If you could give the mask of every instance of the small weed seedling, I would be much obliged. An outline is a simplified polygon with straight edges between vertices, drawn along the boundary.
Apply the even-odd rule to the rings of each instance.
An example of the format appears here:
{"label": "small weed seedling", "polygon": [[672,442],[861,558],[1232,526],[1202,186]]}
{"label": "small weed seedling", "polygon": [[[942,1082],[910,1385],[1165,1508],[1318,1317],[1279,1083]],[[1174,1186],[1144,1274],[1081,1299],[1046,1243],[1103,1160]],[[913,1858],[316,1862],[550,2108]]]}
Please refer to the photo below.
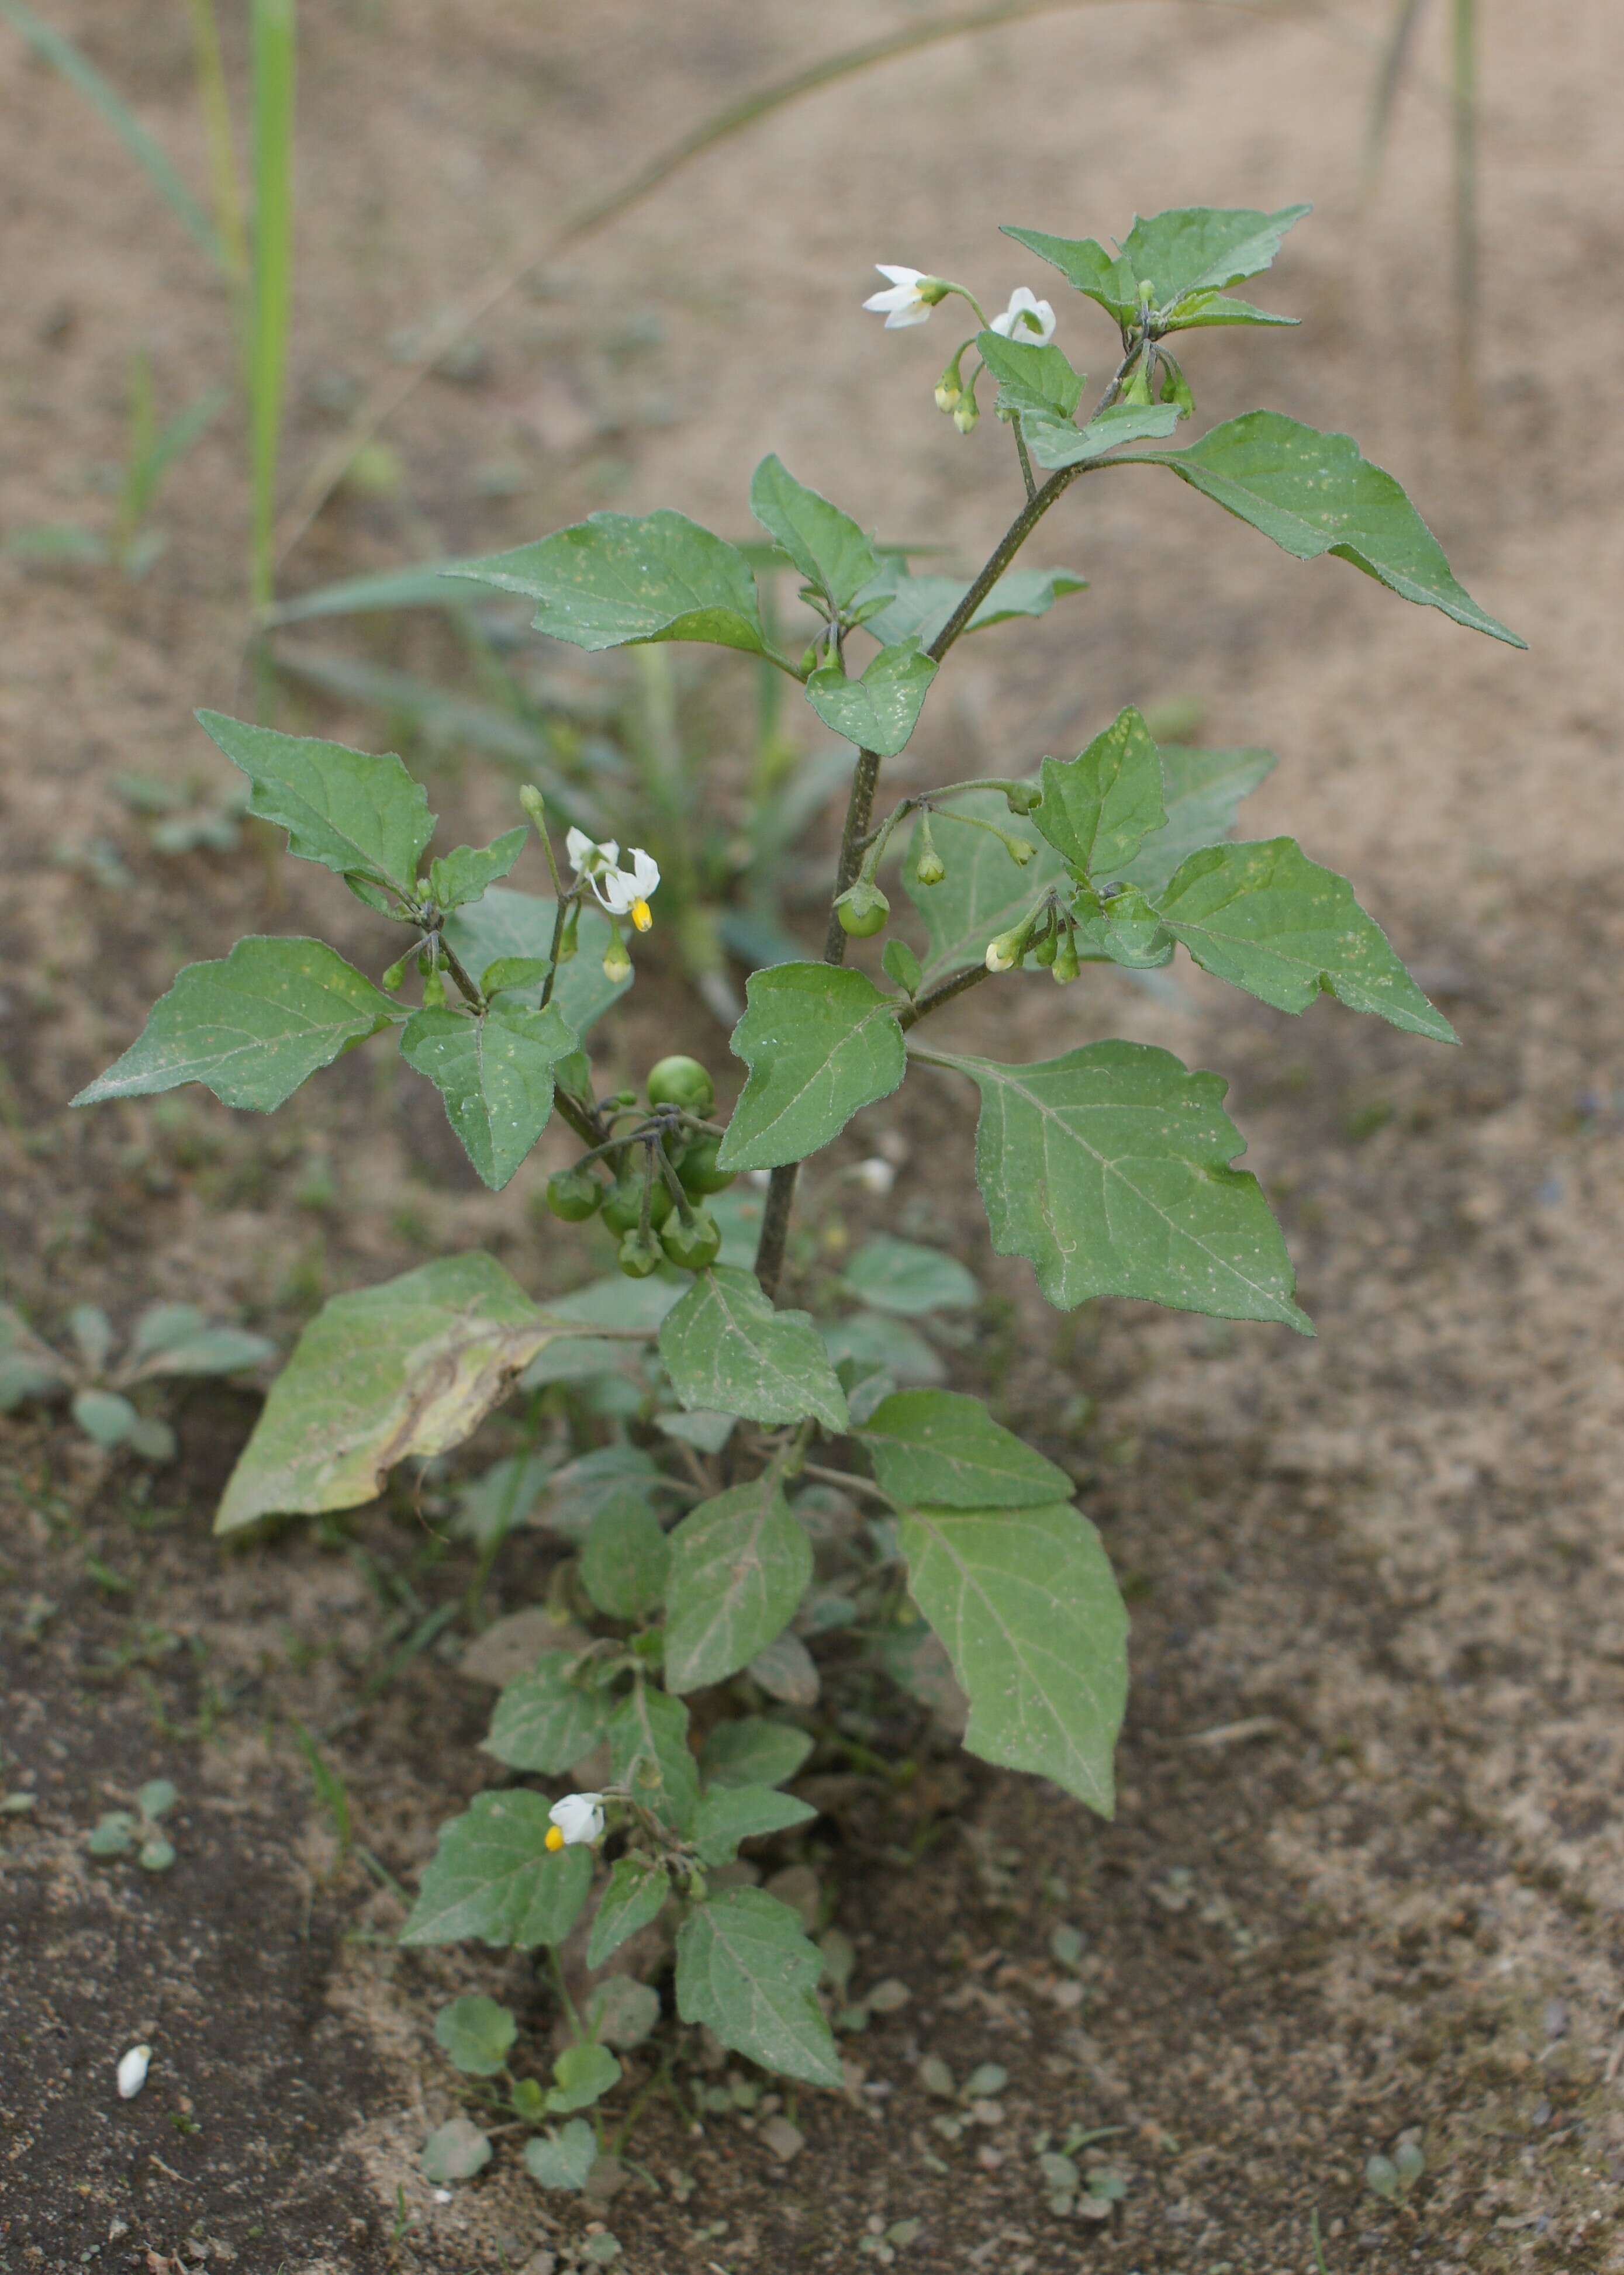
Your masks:
{"label": "small weed seedling", "polygon": [[[229,1535],[275,1512],[330,1515],[368,1500],[391,1466],[460,1444],[513,1386],[569,1390],[587,1444],[541,1440],[462,1512],[495,1550],[517,1504],[559,1537],[552,1638],[500,1693],[484,1750],[511,1775],[443,1825],[402,1939],[556,1951],[593,1903],[585,1965],[674,1945],[676,2015],[773,2072],[824,2087],[843,2077],[827,2008],[848,2007],[838,1947],[812,1941],[804,1911],[732,1871],[742,1846],[806,1825],[817,1812],[789,1788],[812,1755],[873,1760],[872,1702],[887,1682],[957,1709],[971,1753],[1048,1779],[1107,1817],[1127,1678],[1125,1607],[1099,1535],[1073,1504],[1071,1479],[973,1397],[900,1374],[908,1318],[964,1300],[954,1258],[876,1242],[843,1269],[878,1334],[781,1300],[820,1292],[792,1226],[801,1168],[904,1082],[979,1096],[976,1173],[996,1251],[1024,1258],[1061,1311],[1112,1294],[1307,1334],[1283,1238],[1222,1107],[1224,1082],[1145,1044],[1072,1039],[1066,992],[1090,968],[1155,971],[1178,952],[1280,1012],[1303,1013],[1326,995],[1437,1044],[1455,1039],[1345,881],[1283,837],[1234,843],[1239,804],[1273,764],[1267,752],[1159,745],[1131,707],[1074,753],[881,800],[883,767],[903,751],[962,639],[1059,605],[1083,580],[1017,557],[1051,510],[1096,480],[1168,472],[1302,560],[1335,554],[1407,601],[1519,646],[1462,587],[1403,490],[1346,438],[1257,410],[1175,447],[1194,398],[1174,336],[1286,322],[1229,292],[1270,267],[1303,208],[1281,212],[1182,209],[1137,222],[1120,249],[1023,229],[1008,234],[1109,319],[1111,374],[1089,406],[1050,306],[1023,285],[990,321],[966,286],[900,267],[872,303],[899,330],[962,303],[972,314],[934,389],[961,435],[977,431],[980,388],[1008,441],[1013,518],[973,578],[919,575],[770,455],[751,480],[750,508],[801,586],[798,630],[770,630],[750,557],[679,513],[606,514],[457,573],[533,603],[540,631],[590,650],[689,639],[735,652],[778,674],[852,750],[847,809],[822,950],[755,971],[731,1044],[745,1077],[729,1114],[705,1065],[668,1055],[633,1088],[600,1094],[587,1039],[634,979],[631,949],[653,926],[661,865],[619,828],[555,843],[540,791],[520,793],[553,883],[549,895],[505,886],[532,843],[527,828],[429,857],[435,820],[403,762],[204,713],[200,716],[294,856],[329,869],[402,945],[375,980],[320,940],[253,936],[180,973],[137,1039],[79,1102],[132,1099],[198,1080],[230,1106],[268,1112],[343,1053],[383,1033],[442,1094],[450,1124],[487,1185],[506,1186],[555,1115],[578,1149],[547,1186],[557,1218],[608,1229],[620,1272],[542,1308],[487,1254],[455,1255],[330,1302],[305,1330],[225,1490],[217,1527]],[[428,2151],[445,2179],[477,2171],[510,2124],[543,2186],[583,2187],[601,2149],[588,2111],[619,2082],[616,2029],[652,2028],[653,1996],[610,1975],[546,2079],[517,2055],[514,2016],[480,1997],[448,2008],[438,2035],[491,2126],[456,2117]],[[1046,991],[1055,1050],[1029,1064],[940,1048],[933,1021],[971,988]],[[1122,2182],[1060,2145],[1042,2179],[1080,2218],[1107,2213]],[[752,1243],[733,1181],[743,1172],[767,1179]],[[986,2072],[953,2096],[973,2113]],[[589,1790],[555,1790],[590,1761]]]}
{"label": "small weed seedling", "polygon": [[119,1810],[103,1814],[85,1841],[88,1855],[100,1860],[132,1856],[143,1870],[155,1873],[167,1871],[175,1863],[176,1850],[160,1824],[179,1798],[176,1787],[167,1779],[156,1779],[142,1786],[135,1795],[133,1810]]}
{"label": "small weed seedling", "polygon": [[115,1363],[116,1334],[107,1313],[94,1305],[77,1306],[68,1319],[74,1349],[72,1357],[41,1341],[11,1306],[0,1305],[0,1413],[26,1402],[70,1397],[72,1417],[81,1432],[109,1453],[121,1448],[150,1462],[168,1462],[177,1452],[174,1432],[167,1422],[144,1410],[132,1395],[166,1378],[231,1375],[261,1364],[276,1357],[276,1347],[263,1337],[210,1323],[197,1306],[161,1302],[139,1316],[122,1358]]}

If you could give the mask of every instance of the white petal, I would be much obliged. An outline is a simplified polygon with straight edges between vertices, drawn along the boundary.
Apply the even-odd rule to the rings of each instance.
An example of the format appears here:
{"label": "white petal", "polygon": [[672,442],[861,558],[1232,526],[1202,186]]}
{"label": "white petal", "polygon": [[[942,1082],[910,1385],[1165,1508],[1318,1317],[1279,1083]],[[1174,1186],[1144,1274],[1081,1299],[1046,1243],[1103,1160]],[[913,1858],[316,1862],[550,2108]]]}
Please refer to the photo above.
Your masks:
{"label": "white petal", "polygon": [[921,324],[928,320],[932,313],[930,305],[923,303],[914,303],[899,308],[887,316],[885,329],[898,329]]}
{"label": "white petal", "polygon": [[896,286],[915,286],[920,283],[926,273],[910,268],[888,264],[876,263],[878,272],[888,278]]}
{"label": "white petal", "polygon": [[150,2045],[143,2044],[129,2049],[119,2060],[117,2069],[117,2089],[120,2097],[127,2100],[135,2097],[141,2090],[147,2080],[152,2052]]}
{"label": "white petal", "polygon": [[549,1819],[563,1834],[566,1846],[594,1841],[601,1836],[605,1824],[601,1794],[578,1793],[564,1796],[549,1809]]}
{"label": "white petal", "polygon": [[636,889],[636,897],[649,898],[658,887],[661,880],[661,872],[653,858],[642,849],[632,849],[630,855],[631,878]]}
{"label": "white petal", "polygon": [[593,842],[578,828],[571,826],[566,834],[566,855],[573,868],[579,874],[586,859],[596,849]]}
{"label": "white petal", "polygon": [[1012,314],[1007,311],[992,319],[989,328],[993,332],[1007,338],[1010,336],[1014,321]]}
{"label": "white petal", "polygon": [[918,295],[909,287],[896,286],[872,295],[862,305],[865,310],[880,313],[919,304]]}

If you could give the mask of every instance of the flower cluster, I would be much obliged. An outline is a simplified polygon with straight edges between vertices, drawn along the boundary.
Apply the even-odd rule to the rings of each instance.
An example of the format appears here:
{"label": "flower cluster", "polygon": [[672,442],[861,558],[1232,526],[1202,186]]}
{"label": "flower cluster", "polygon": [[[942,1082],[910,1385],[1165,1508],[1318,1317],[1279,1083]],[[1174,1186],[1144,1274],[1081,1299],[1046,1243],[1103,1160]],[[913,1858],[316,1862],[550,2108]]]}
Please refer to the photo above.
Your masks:
{"label": "flower cluster", "polygon": [[[876,263],[880,274],[891,281],[888,288],[865,300],[865,309],[885,314],[887,329],[906,328],[926,321],[933,306],[951,293],[967,300],[983,329],[1025,345],[1046,346],[1052,339],[1057,325],[1054,307],[1024,286],[1016,287],[1004,310],[989,321],[973,294],[963,286],[907,267]],[[971,434],[978,420],[975,383],[984,366],[978,365],[967,383],[961,375],[961,360],[972,342],[967,340],[956,350],[935,386],[937,408],[951,416],[961,434]]]}

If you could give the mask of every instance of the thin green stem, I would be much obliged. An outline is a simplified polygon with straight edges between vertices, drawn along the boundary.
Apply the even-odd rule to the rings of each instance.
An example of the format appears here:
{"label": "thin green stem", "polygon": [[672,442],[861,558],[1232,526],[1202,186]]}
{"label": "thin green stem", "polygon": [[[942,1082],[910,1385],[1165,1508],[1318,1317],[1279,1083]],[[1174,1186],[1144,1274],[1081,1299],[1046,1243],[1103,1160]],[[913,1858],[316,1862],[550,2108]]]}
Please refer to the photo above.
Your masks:
{"label": "thin green stem", "polygon": [[587,2035],[568,1986],[555,1945],[550,1944],[547,1946],[549,1969],[574,2040],[578,2044],[587,2044]]}
{"label": "thin green stem", "polygon": [[1036,497],[1038,488],[1023,430],[1018,413],[1010,423],[1024,486],[1029,502]]}
{"label": "thin green stem", "polygon": [[248,276],[249,258],[230,109],[224,78],[214,0],[188,0],[193,34],[194,69],[208,148],[215,224],[228,268],[239,291]]}

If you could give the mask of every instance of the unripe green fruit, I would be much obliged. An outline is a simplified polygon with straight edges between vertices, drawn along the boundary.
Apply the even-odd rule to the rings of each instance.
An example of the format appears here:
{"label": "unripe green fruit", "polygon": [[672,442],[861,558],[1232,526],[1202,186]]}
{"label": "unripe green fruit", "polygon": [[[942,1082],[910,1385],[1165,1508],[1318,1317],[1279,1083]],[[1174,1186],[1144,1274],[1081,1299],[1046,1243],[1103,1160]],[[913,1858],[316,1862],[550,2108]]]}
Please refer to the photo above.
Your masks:
{"label": "unripe green fruit", "polygon": [[650,1107],[674,1106],[701,1118],[708,1116],[715,1103],[714,1085],[706,1069],[699,1062],[686,1055],[676,1054],[662,1059],[649,1072],[646,1088]]}
{"label": "unripe green fruit", "polygon": [[714,1138],[701,1137],[690,1144],[678,1165],[678,1176],[685,1190],[691,1196],[706,1195],[725,1190],[735,1182],[735,1173],[721,1171],[716,1164],[721,1141]]}
{"label": "unripe green fruit", "polygon": [[547,1189],[547,1206],[555,1216],[568,1222],[584,1221],[598,1210],[605,1190],[600,1181],[587,1170],[577,1168],[556,1173],[549,1178]]}
{"label": "unripe green fruit", "polygon": [[[613,1231],[626,1235],[638,1228],[642,1219],[644,1182],[640,1167],[629,1175],[620,1177],[601,1206],[604,1221]],[[649,1221],[652,1229],[658,1230],[670,1213],[673,1203],[662,1179],[656,1176],[650,1191]]]}
{"label": "unripe green fruit", "polygon": [[653,1233],[646,1234],[635,1228],[626,1233],[620,1243],[617,1258],[620,1271],[628,1277],[641,1279],[650,1276],[660,1266],[663,1259],[663,1251],[660,1241]]}
{"label": "unripe green fruit", "polygon": [[835,904],[839,923],[848,935],[861,938],[872,937],[883,929],[889,915],[889,903],[881,890],[871,882],[860,879],[837,898]]}
{"label": "unripe green fruit", "polygon": [[660,1237],[667,1258],[681,1268],[698,1273],[714,1261],[721,1244],[721,1228],[708,1211],[696,1211],[691,1222],[684,1223],[679,1216],[668,1221]]}

